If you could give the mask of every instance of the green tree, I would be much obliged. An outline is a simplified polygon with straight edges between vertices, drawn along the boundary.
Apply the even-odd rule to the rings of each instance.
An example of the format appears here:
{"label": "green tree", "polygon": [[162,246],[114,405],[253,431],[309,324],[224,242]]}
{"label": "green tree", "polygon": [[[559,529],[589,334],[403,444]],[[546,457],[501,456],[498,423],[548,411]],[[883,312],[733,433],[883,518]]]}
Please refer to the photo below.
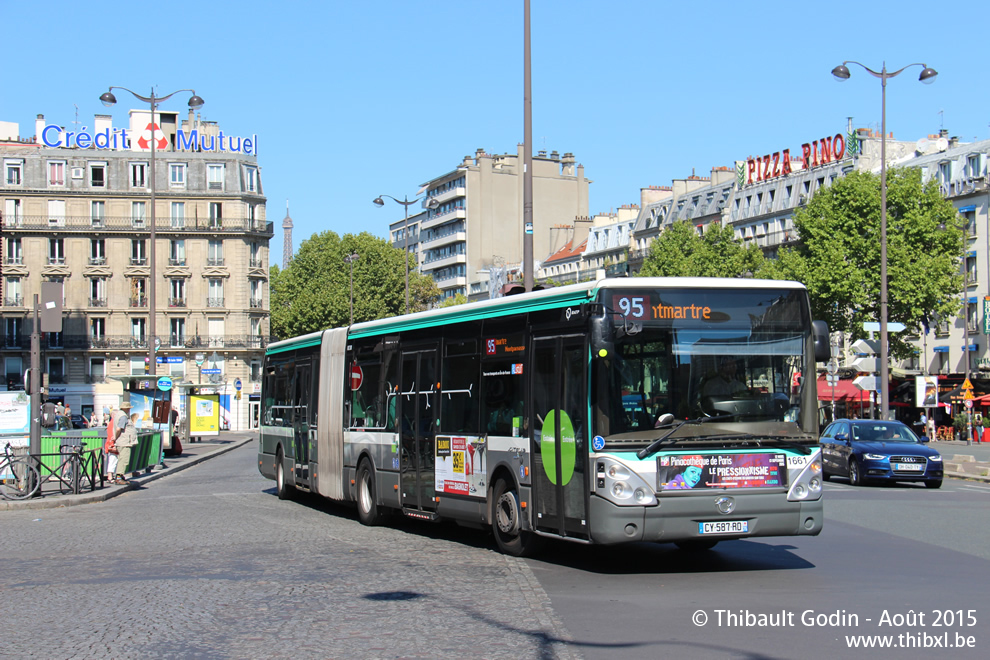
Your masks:
{"label": "green tree", "polygon": [[[758,276],[801,281],[808,287],[814,317],[827,321],[831,329],[863,337],[862,322],[880,320],[880,178],[870,172],[852,172],[817,192],[806,207],[795,212],[794,224],[800,238],[797,248],[780,250],[778,260],[767,261]],[[888,321],[902,323],[911,331],[918,332],[923,324],[953,316],[959,311],[962,280],[959,268],[964,242],[954,206],[942,196],[935,181],[923,186],[918,168],[887,170],[887,221]],[[912,348],[896,333],[890,333],[891,355],[907,358]]]}
{"label": "green tree", "polygon": [[[386,240],[367,233],[338,235],[332,231],[317,233],[304,241],[285,271],[273,266],[270,273],[272,333],[280,338],[287,338],[331,327],[345,326],[349,321],[351,266],[343,261],[346,255],[356,253],[360,258],[353,263],[354,322],[374,320],[405,313],[405,256],[402,250],[392,247]],[[410,312],[425,310],[438,299],[439,291],[430,278],[411,271],[409,275]]]}
{"label": "green tree", "polygon": [[449,297],[445,299],[440,303],[439,307],[443,308],[450,307],[458,305],[465,304],[469,302],[466,296],[462,293],[457,293],[455,296]]}
{"label": "green tree", "polygon": [[736,277],[757,272],[763,266],[764,258],[759,246],[754,245],[744,246],[735,238],[733,228],[716,223],[709,224],[701,235],[689,221],[679,221],[669,226],[653,241],[638,276],[683,277]]}

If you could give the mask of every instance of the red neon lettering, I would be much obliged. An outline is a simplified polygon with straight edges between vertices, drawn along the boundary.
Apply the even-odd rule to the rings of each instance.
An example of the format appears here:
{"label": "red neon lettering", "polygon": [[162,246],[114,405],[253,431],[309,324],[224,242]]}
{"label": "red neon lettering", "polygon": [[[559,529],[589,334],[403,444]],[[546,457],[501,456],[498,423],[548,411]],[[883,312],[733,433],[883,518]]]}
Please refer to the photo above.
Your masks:
{"label": "red neon lettering", "polygon": [[811,145],[805,142],[802,146],[802,153],[803,169],[810,169],[811,165]]}
{"label": "red neon lettering", "polygon": [[753,181],[753,174],[756,169],[756,163],[754,159],[748,159],[747,161],[748,179],[747,183],[752,185]]}
{"label": "red neon lettering", "polygon": [[768,154],[763,157],[763,167],[764,165],[763,174],[763,179],[765,180],[771,178],[770,173],[770,155]]}
{"label": "red neon lettering", "polygon": [[789,153],[789,149],[786,149],[782,152],[783,156],[783,163],[782,174],[787,175],[792,172],[790,155]]}
{"label": "red neon lettering", "polygon": [[837,161],[842,159],[845,153],[845,144],[844,137],[840,134],[836,134],[834,138],[834,147],[833,149],[835,157]]}
{"label": "red neon lettering", "polygon": [[779,161],[780,157],[780,152],[775,152],[773,155],[773,176],[776,177],[780,176],[780,165]]}
{"label": "red neon lettering", "polygon": [[822,139],[821,144],[821,160],[822,164],[829,163],[832,159],[832,143],[830,139]]}

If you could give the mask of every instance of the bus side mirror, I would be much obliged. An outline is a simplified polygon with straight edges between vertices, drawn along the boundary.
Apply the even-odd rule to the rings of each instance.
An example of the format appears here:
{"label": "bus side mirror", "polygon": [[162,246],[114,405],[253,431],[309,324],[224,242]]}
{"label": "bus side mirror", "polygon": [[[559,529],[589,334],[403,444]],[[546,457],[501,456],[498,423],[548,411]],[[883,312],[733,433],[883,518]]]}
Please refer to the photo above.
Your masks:
{"label": "bus side mirror", "polygon": [[826,321],[816,320],[812,323],[813,329],[814,350],[816,362],[828,362],[831,358],[831,351],[829,341],[829,331]]}

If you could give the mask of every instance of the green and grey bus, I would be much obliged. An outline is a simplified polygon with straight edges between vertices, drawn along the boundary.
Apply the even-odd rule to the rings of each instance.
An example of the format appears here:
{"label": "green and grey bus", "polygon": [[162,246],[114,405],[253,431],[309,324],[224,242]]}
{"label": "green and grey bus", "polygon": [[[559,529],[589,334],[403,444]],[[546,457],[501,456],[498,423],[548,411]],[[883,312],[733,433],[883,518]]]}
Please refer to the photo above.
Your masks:
{"label": "green and grey bus", "polygon": [[824,522],[814,363],[829,359],[827,326],[811,319],[808,295],[801,283],[745,279],[625,278],[602,280],[329,329],[271,344],[267,349],[262,388],[262,417],[258,461],[260,473],[275,481],[280,499],[300,490],[356,505],[360,522],[375,526],[393,514],[491,528],[501,551],[515,555],[529,554],[544,536],[584,543],[671,542],[690,548],[707,548],[722,540],[764,536],[817,535]]}

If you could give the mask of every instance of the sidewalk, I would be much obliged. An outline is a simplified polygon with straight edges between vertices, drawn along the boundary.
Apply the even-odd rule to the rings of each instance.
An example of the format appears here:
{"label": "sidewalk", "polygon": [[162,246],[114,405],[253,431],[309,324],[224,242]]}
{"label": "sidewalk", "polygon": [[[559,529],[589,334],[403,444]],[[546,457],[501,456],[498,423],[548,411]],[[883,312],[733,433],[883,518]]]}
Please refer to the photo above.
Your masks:
{"label": "sidewalk", "polygon": [[173,473],[180,471],[251,442],[256,442],[258,437],[257,431],[223,431],[219,436],[193,443],[183,444],[181,456],[165,458],[166,468],[156,465],[149,474],[143,471],[129,477],[129,485],[116,485],[108,482],[92,491],[87,490],[77,495],[73,494],[64,495],[57,492],[45,492],[43,496],[21,501],[11,501],[0,499],[0,510],[46,509],[73,506],[105,501]]}
{"label": "sidewalk", "polygon": [[975,443],[967,445],[965,441],[941,441],[933,442],[929,445],[943,456],[944,477],[948,477],[973,480],[990,483],[990,443]]}

